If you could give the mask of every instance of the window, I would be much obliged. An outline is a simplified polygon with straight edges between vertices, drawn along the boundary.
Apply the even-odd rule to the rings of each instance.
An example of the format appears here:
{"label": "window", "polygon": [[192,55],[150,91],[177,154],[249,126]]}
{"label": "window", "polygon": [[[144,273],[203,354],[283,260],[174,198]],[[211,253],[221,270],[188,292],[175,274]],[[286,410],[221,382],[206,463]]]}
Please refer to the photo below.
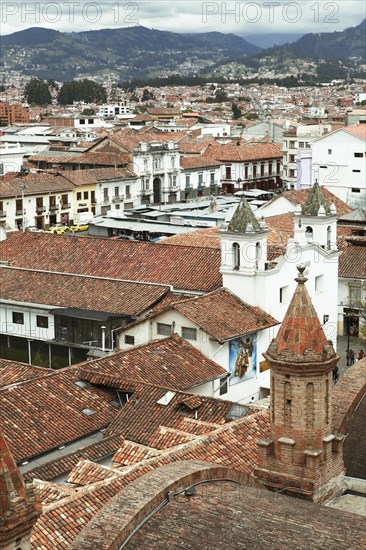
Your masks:
{"label": "window", "polygon": [[289,177],[291,178],[295,178],[295,171],[294,169],[290,169],[289,172]]}
{"label": "window", "polygon": [[315,277],[315,292],[319,293],[322,292],[323,292],[324,286],[324,275],[320,275]]}
{"label": "window", "polygon": [[38,328],[48,328],[49,324],[48,321],[48,317],[46,316],[37,315],[36,318],[36,323]]}
{"label": "window", "polygon": [[108,188],[104,188],[103,190],[104,196],[104,202],[108,202],[109,198],[109,195]]}
{"label": "window", "polygon": [[89,195],[88,191],[84,191],[83,196],[85,201],[85,199],[88,199]]}
{"label": "window", "polygon": [[354,157],[358,158],[362,158],[363,157],[363,153],[361,152],[355,152],[354,155]]}
{"label": "window", "polygon": [[116,198],[117,197],[119,196],[119,188],[118,186],[114,188],[114,192]]}
{"label": "window", "polygon": [[311,148],[311,144],[308,142],[306,142],[305,145],[307,149],[310,149]]}
{"label": "window", "polygon": [[328,154],[332,154],[332,149],[328,149]]}
{"label": "window", "polygon": [[82,198],[82,193],[81,192],[77,192],[77,200],[81,200]]}
{"label": "window", "polygon": [[125,344],[133,345],[135,344],[135,340],[134,336],[130,335],[125,335],[125,339],[124,337]]}
{"label": "window", "polygon": [[94,125],[94,119],[88,119],[88,124],[92,125],[93,123]]}
{"label": "window", "polygon": [[296,158],[295,160],[295,156],[296,155],[292,154],[290,156],[290,162],[295,162]]}
{"label": "window", "polygon": [[257,174],[257,165],[255,164],[253,164],[253,178],[256,178]]}
{"label": "window", "polygon": [[220,395],[226,394],[228,391],[228,380],[227,377],[224,381],[220,381],[220,385],[219,394]]}
{"label": "window", "polygon": [[185,177],[185,181],[186,187],[188,187],[189,189],[190,185],[190,174],[186,174]]}
{"label": "window", "polygon": [[360,191],[360,188],[351,188],[351,192],[354,193],[360,193],[361,189]]}
{"label": "window", "polygon": [[305,143],[303,142],[299,142],[299,148],[304,148],[305,147]]}
{"label": "window", "polygon": [[198,174],[198,185],[201,186],[203,185],[203,173],[201,172],[199,173]]}
{"label": "window", "polygon": [[261,163],[260,168],[260,174],[262,178],[264,175],[265,166],[264,163]]}
{"label": "window", "polygon": [[239,270],[240,266],[240,245],[237,243],[233,243],[232,247],[233,251],[233,269],[235,270]]}
{"label": "window", "polygon": [[296,145],[295,141],[290,141],[289,144],[289,148],[295,148],[296,146]]}
{"label": "window", "polygon": [[83,125],[85,124],[85,119],[80,119],[80,124],[84,124]]}
{"label": "window", "polygon": [[285,287],[281,287],[279,290],[279,299],[280,303],[285,303],[287,298],[288,288],[290,287],[286,286]]}
{"label": "window", "polygon": [[20,312],[12,312],[12,322],[15,324],[24,324],[24,314]]}
{"label": "window", "polygon": [[214,172],[210,172],[210,184],[213,185],[215,184],[215,174]]}
{"label": "window", "polygon": [[172,333],[172,327],[170,324],[158,323],[157,324],[157,334],[161,335],[170,336]]}
{"label": "window", "polygon": [[182,327],[182,338],[189,340],[197,340],[197,329],[188,327]]}
{"label": "window", "polygon": [[130,185],[126,185],[126,198],[129,199],[131,198],[130,191]]}
{"label": "window", "polygon": [[329,315],[325,314],[324,316],[323,314],[323,325],[325,325],[329,320]]}

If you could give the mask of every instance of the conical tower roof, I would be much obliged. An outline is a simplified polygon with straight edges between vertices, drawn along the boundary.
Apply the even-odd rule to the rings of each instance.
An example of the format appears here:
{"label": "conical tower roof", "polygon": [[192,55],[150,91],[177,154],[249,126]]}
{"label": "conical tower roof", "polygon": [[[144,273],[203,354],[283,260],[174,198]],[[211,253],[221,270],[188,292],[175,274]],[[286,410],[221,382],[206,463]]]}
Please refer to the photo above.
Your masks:
{"label": "conical tower roof", "polygon": [[263,231],[258,221],[252,211],[246,199],[242,197],[239,204],[234,213],[228,226],[228,231],[233,231],[241,233],[254,233]]}
{"label": "conical tower roof", "polygon": [[274,360],[288,363],[299,362],[303,363],[314,362],[319,363],[337,357],[333,347],[332,343],[328,341],[324,332],[305,285],[306,279],[303,274],[305,267],[298,267],[299,275],[295,280],[298,284],[281,325],[279,332],[268,348],[267,355]]}
{"label": "conical tower roof", "polygon": [[37,503],[32,484],[25,484],[20,472],[12,456],[2,431],[0,429],[0,545],[8,540],[11,540],[14,536],[18,536],[27,531],[30,531],[37,518],[40,514],[40,504]]}
{"label": "conical tower roof", "polygon": [[316,180],[302,209],[302,214],[306,216],[310,216],[315,217],[318,215],[319,209],[322,205],[325,211],[325,214],[330,215],[330,208],[321,189],[317,180]]}

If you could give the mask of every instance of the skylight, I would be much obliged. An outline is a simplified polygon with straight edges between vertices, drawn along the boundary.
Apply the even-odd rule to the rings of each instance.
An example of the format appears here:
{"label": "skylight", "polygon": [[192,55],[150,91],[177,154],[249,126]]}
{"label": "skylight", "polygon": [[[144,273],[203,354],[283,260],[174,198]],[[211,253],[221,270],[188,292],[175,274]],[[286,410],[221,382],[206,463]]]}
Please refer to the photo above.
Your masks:
{"label": "skylight", "polygon": [[168,405],[176,394],[176,393],[171,391],[167,391],[164,396],[160,398],[157,402],[157,404],[160,404],[165,406]]}

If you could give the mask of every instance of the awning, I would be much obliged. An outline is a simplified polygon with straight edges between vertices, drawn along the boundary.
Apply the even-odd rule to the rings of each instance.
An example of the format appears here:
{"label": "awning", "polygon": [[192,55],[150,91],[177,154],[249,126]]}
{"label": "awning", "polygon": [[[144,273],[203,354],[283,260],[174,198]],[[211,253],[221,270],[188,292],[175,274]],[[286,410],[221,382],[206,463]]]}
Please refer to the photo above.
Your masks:
{"label": "awning", "polygon": [[113,314],[108,312],[104,312],[84,310],[75,308],[57,308],[50,311],[51,314],[68,317],[101,321],[106,321],[110,318],[119,318],[128,317],[125,315],[121,315]]}

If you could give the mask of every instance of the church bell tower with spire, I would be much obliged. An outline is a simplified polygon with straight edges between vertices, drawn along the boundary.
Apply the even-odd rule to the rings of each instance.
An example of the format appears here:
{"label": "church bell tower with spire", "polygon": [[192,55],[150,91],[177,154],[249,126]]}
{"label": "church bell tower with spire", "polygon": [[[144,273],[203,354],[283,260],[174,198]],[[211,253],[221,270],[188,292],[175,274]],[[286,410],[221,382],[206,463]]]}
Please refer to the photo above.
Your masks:
{"label": "church bell tower with spire", "polygon": [[258,440],[258,467],[255,472],[257,480],[271,489],[320,502],[332,496],[340,490],[344,474],[342,446],[344,437],[333,434],[332,427],[332,372],[339,359],[331,342],[327,340],[305,285],[307,280],[304,276],[305,267],[298,266],[299,273],[296,279],[297,287],[277,335],[264,355],[271,369],[270,439]]}

